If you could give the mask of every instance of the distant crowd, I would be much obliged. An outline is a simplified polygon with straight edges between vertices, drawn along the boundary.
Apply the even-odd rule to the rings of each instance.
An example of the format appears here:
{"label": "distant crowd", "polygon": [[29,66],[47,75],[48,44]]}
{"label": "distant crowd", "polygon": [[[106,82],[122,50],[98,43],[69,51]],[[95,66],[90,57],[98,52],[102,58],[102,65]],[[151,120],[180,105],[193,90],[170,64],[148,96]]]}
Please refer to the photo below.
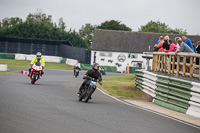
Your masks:
{"label": "distant crowd", "polygon": [[[175,56],[178,52],[197,53],[200,54],[200,41],[198,41],[196,45],[195,45],[193,41],[192,41],[188,38],[186,38],[188,37],[184,35],[180,37],[175,37],[174,41],[175,43],[174,45],[173,41],[168,37],[170,36],[160,36],[158,41],[156,45],[155,43],[154,51],[161,52],[175,52]],[[196,58],[196,64],[199,65],[199,58]],[[189,59],[188,57],[186,62],[189,63]]]}

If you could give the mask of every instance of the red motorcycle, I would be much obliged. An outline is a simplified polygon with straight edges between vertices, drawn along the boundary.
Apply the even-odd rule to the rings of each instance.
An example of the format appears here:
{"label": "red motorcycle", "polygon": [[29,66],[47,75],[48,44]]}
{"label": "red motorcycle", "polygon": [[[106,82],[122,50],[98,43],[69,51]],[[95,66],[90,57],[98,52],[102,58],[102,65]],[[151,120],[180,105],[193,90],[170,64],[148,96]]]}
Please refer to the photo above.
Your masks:
{"label": "red motorcycle", "polygon": [[34,84],[35,84],[36,81],[40,78],[42,70],[42,66],[40,62],[35,62],[37,63],[34,63],[31,69],[30,75],[31,83]]}

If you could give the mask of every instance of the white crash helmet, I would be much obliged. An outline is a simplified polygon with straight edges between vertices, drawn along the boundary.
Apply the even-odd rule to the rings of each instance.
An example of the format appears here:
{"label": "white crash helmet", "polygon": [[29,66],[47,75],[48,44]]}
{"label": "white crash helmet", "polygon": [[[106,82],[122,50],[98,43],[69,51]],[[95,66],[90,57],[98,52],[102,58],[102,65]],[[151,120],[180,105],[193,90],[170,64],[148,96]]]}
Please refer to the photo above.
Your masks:
{"label": "white crash helmet", "polygon": [[36,58],[39,59],[41,59],[42,53],[41,52],[37,52],[36,54]]}

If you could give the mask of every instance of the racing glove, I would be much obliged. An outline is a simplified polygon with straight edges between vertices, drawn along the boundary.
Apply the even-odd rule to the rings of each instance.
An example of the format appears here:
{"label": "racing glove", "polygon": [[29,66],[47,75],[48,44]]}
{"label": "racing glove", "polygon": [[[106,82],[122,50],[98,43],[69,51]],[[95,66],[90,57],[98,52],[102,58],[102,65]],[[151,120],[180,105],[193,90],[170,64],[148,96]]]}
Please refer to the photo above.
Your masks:
{"label": "racing glove", "polygon": [[102,82],[99,82],[100,85],[102,85]]}
{"label": "racing glove", "polygon": [[87,77],[87,75],[85,75],[84,74],[83,79],[86,79]]}

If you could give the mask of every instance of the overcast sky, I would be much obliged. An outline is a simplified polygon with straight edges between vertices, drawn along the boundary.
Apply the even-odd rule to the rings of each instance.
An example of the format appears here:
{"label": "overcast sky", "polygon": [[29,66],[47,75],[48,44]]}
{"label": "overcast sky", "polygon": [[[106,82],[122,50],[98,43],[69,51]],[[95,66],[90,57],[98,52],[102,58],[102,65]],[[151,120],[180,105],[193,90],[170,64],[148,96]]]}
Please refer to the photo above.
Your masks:
{"label": "overcast sky", "polygon": [[99,25],[103,22],[109,20],[117,20],[131,28],[134,31],[138,31],[138,28],[152,20],[155,21],[159,21],[168,25],[173,29],[177,28],[181,28],[188,31],[188,35],[200,35],[200,0],[0,0],[0,18],[1,20],[6,17],[17,17],[22,18],[24,21],[29,13],[35,13],[37,9],[42,9],[42,12],[48,15],[52,15],[53,21],[57,23],[59,18],[62,17],[67,26],[67,31],[71,28],[77,31],[81,28],[81,26],[87,23],[94,25]]}

